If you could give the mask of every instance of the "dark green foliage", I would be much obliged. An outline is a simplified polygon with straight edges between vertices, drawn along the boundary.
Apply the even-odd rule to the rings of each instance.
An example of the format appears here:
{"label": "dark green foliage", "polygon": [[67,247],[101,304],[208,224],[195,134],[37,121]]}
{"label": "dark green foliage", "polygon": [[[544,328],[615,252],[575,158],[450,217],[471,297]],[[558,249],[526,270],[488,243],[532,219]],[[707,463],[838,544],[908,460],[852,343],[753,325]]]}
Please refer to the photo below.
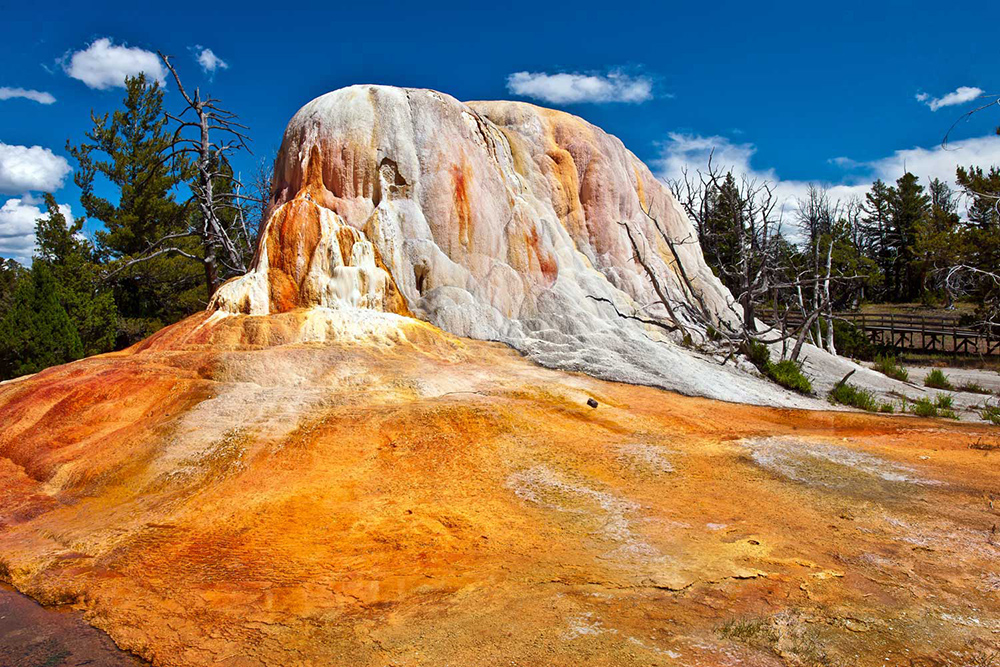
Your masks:
{"label": "dark green foliage", "polygon": [[802,394],[812,394],[812,386],[810,380],[801,372],[801,364],[790,360],[786,360],[769,364],[769,377],[782,386]]}
{"label": "dark green foliage", "polygon": [[891,235],[892,204],[895,190],[879,179],[875,181],[866,196],[863,205],[863,222],[869,255],[874,261],[882,278],[882,295],[889,295],[893,293],[894,266],[898,252]]}
{"label": "dark green foliage", "polygon": [[980,416],[983,420],[991,422],[996,425],[1000,425],[1000,405],[989,405],[988,403],[983,405],[980,411]]}
{"label": "dark green foliage", "polygon": [[[877,349],[862,330],[851,323],[840,320],[834,320],[834,339],[838,354],[860,360],[871,360],[877,355]],[[825,322],[821,323],[825,326]]]}
{"label": "dark green foliage", "polygon": [[908,372],[900,363],[897,358],[887,355],[877,355],[873,368],[877,371],[882,373],[887,376],[900,381],[908,381]]}
{"label": "dark green foliage", "polygon": [[[116,273],[125,264],[167,245],[178,248],[197,259],[201,250],[198,240],[188,233],[189,208],[175,200],[174,191],[192,175],[186,162],[169,159],[171,136],[163,110],[163,92],[158,84],[140,75],[126,79],[126,91],[122,107],[109,115],[90,114],[94,126],[80,146],[67,145],[67,150],[80,163],[73,178],[81,190],[81,203],[88,216],[103,223],[104,229],[96,234],[97,248],[101,260],[107,262],[119,318],[116,346],[129,345],[203,307],[207,297],[201,263],[174,252],[143,261]],[[99,178],[114,187],[118,194],[117,202],[97,196],[94,178]],[[169,244],[162,244],[161,239],[170,236]]]}
{"label": "dark green foliage", "polygon": [[57,285],[60,302],[70,319],[82,342],[85,356],[109,351],[114,348],[116,333],[116,309],[111,291],[103,287],[93,248],[89,241],[80,237],[83,221],[79,219],[70,227],[51,194],[45,194],[45,200],[48,216],[36,222],[37,260],[47,265]]}
{"label": "dark green foliage", "polygon": [[970,381],[958,386],[957,390],[963,392],[982,394],[993,394],[990,390],[972,381]]}
{"label": "dark green foliage", "polygon": [[918,296],[920,289],[918,270],[914,263],[915,257],[915,244],[918,228],[930,210],[930,197],[926,195],[916,176],[908,172],[898,179],[892,201],[890,239],[897,251],[895,261],[892,266],[894,290],[890,297],[896,300],[910,300]]}
{"label": "dark green foliage", "polygon": [[766,369],[769,363],[770,355],[768,348],[765,344],[750,340],[746,346],[745,353],[750,361],[757,369],[766,374]]}
{"label": "dark green foliage", "polygon": [[[1000,265],[1000,213],[997,209],[997,202],[1000,197],[1000,167],[992,166],[987,172],[978,167],[958,168],[956,180],[969,196],[967,238],[965,246],[964,262],[983,271],[997,272]],[[979,304],[977,319],[1000,322],[1000,286],[994,280],[982,276],[973,282],[972,292]]]}
{"label": "dark green foliage", "polygon": [[4,313],[9,306],[17,282],[21,279],[28,273],[19,263],[12,259],[0,259],[0,313]]}
{"label": "dark green foliage", "polygon": [[843,404],[872,412],[893,413],[894,409],[891,403],[879,401],[874,393],[851,383],[844,382],[836,384],[828,396],[831,402]]}
{"label": "dark green foliage", "polygon": [[934,401],[927,397],[922,397],[913,403],[912,411],[915,415],[923,417],[940,417],[954,419],[958,420],[958,416],[952,408],[952,398],[947,395],[939,394]]}
{"label": "dark green foliage", "polygon": [[937,416],[937,409],[929,398],[923,397],[915,402],[912,408],[912,412],[918,416],[925,417],[933,417]]}
{"label": "dark green foliage", "polygon": [[780,361],[775,363],[770,361],[770,352],[765,344],[755,341],[750,341],[745,347],[745,352],[748,358],[760,372],[779,385],[794,391],[805,394],[812,394],[811,382],[801,371],[801,363],[789,360]]}
{"label": "dark green foliage", "polygon": [[84,353],[83,346],[70,318],[60,302],[58,285],[45,262],[35,260],[29,275],[18,281],[11,297],[9,307],[0,320],[0,380],[37,372],[49,366],[65,363],[81,358]]}
{"label": "dark green foliage", "polygon": [[953,386],[945,374],[939,369],[934,369],[924,378],[924,385],[928,387],[947,390],[952,390]]}

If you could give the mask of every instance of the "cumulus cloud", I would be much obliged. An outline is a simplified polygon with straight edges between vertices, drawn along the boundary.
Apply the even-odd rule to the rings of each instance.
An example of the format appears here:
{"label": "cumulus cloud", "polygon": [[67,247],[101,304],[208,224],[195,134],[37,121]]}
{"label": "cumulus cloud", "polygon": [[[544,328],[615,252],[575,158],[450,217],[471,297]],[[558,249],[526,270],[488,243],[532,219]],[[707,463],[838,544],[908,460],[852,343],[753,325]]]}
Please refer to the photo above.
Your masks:
{"label": "cumulus cloud", "polygon": [[555,104],[596,103],[618,102],[629,103],[641,103],[652,99],[652,81],[646,76],[630,76],[618,70],[613,70],[605,74],[558,73],[532,72],[523,71],[510,74],[507,79],[507,90],[513,94],[536,99]]}
{"label": "cumulus cloud", "polygon": [[196,45],[193,49],[198,62],[206,73],[213,76],[217,69],[228,69],[228,64],[216,55],[211,49]]}
{"label": "cumulus cloud", "polygon": [[124,87],[126,77],[145,73],[147,77],[157,81],[163,86],[165,82],[166,71],[157,54],[139,48],[113,44],[110,38],[105,37],[95,40],[87,48],[67,55],[62,62],[63,68],[67,75],[81,81],[93,89],[104,90],[114,87]]}
{"label": "cumulus cloud", "polygon": [[64,179],[71,169],[66,159],[41,146],[30,146],[10,145],[0,142],[0,194],[20,194],[31,191],[54,191],[60,188]]}
{"label": "cumulus cloud", "polygon": [[685,167],[693,177],[699,169],[705,171],[710,153],[714,164],[721,169],[772,183],[779,201],[784,231],[791,238],[796,239],[795,221],[799,200],[805,198],[810,183],[827,188],[831,199],[845,201],[853,197],[863,197],[873,180],[880,179],[891,184],[907,171],[914,173],[925,184],[935,177],[954,186],[956,165],[1000,166],[1000,137],[990,135],[953,142],[944,147],[900,149],[882,158],[870,161],[859,161],[846,157],[834,158],[830,161],[845,169],[845,177],[831,182],[781,179],[773,168],[763,168],[752,163],[757,147],[751,143],[735,143],[726,137],[671,133],[661,147],[660,157],[656,162],[659,177],[665,180],[681,178]]}
{"label": "cumulus cloud", "polygon": [[26,89],[22,88],[0,87],[0,100],[6,100],[20,98],[31,100],[46,105],[52,104],[57,100],[54,96],[47,92]]}
{"label": "cumulus cloud", "polygon": [[[35,246],[35,223],[40,218],[45,217],[46,213],[39,205],[38,201],[30,197],[8,199],[0,208],[0,256],[12,257],[21,263],[26,265],[30,263],[30,259]],[[69,205],[60,204],[59,209],[66,218],[68,224],[72,224],[73,220],[72,212]]]}
{"label": "cumulus cloud", "polygon": [[924,103],[933,111],[945,107],[963,104],[971,101],[979,97],[984,94],[983,90],[977,87],[960,86],[955,90],[939,98],[933,98],[927,93],[920,93],[915,96],[918,101]]}

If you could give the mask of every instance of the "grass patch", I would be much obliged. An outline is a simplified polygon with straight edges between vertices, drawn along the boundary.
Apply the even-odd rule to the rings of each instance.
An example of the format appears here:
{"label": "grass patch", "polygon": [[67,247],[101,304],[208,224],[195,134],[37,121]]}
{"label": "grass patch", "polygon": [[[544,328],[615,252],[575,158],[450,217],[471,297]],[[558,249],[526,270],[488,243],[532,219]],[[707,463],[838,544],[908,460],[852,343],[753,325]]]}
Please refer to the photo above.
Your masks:
{"label": "grass patch", "polygon": [[990,422],[996,425],[1000,425],[1000,405],[994,405],[984,404],[981,409],[979,414],[982,419]]}
{"label": "grass patch", "polygon": [[982,386],[975,382],[970,381],[958,386],[958,391],[989,395],[993,393],[990,390]]}
{"label": "grass patch", "polygon": [[784,387],[802,394],[812,394],[812,386],[810,381],[802,372],[800,363],[789,360],[786,360],[775,363],[768,363],[768,376],[777,383]]}
{"label": "grass patch", "polygon": [[939,394],[934,401],[927,397],[921,397],[914,402],[911,409],[914,415],[925,417],[939,417],[953,419],[957,420],[959,418],[956,412],[952,409],[953,401],[952,397],[948,395]]}
{"label": "grass patch", "polygon": [[897,358],[890,355],[879,355],[875,358],[874,369],[891,378],[904,382],[908,380],[908,372],[901,364]]}
{"label": "grass patch", "polygon": [[924,385],[931,388],[949,390],[953,390],[953,385],[944,373],[939,369],[933,369],[924,379]]}
{"label": "grass patch", "polygon": [[774,363],[770,361],[770,354],[766,345],[752,340],[746,347],[745,351],[748,358],[760,372],[773,381],[781,386],[796,392],[809,395],[813,392],[811,382],[802,372],[802,364],[795,361],[785,360]]}
{"label": "grass patch", "polygon": [[870,412],[893,413],[895,408],[891,403],[880,401],[873,392],[850,383],[845,382],[836,384],[829,394],[829,401],[854,407]]}

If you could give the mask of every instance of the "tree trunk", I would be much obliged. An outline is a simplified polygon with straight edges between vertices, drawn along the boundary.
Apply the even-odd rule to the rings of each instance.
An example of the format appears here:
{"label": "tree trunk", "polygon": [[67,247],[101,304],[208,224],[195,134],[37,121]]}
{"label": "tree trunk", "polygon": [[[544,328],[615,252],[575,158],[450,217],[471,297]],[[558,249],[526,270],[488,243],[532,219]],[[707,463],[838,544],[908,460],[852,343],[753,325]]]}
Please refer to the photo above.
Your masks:
{"label": "tree trunk", "polygon": [[832,302],[830,294],[830,283],[832,268],[832,251],[833,243],[832,237],[828,247],[826,263],[826,271],[824,285],[824,296],[826,304],[827,325],[826,338],[826,343],[827,351],[835,355],[837,354],[834,339],[834,331],[833,327],[834,323]]}
{"label": "tree trunk", "polygon": [[218,274],[215,256],[215,248],[206,246],[205,252],[207,252],[203,261],[207,290],[209,299],[211,299],[218,287]]}
{"label": "tree trunk", "polygon": [[799,355],[807,333],[810,329],[813,322],[819,315],[819,311],[815,310],[810,314],[808,318],[803,324],[798,336],[790,358],[793,361],[797,361]]}

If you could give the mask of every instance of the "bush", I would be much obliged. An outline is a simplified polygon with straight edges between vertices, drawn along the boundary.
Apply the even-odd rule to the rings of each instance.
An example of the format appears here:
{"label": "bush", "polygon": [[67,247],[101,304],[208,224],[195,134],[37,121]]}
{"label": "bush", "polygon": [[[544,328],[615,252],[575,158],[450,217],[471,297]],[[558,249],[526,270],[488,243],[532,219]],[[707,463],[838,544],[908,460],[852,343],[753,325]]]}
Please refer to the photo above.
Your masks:
{"label": "bush", "polygon": [[994,405],[984,404],[980,412],[980,416],[983,420],[991,422],[996,425],[1000,425],[1000,405]]}
{"label": "bush", "polygon": [[832,402],[846,405],[873,412],[893,413],[894,409],[891,403],[879,401],[874,393],[852,383],[837,383],[830,393],[828,399]]}
{"label": "bush", "polygon": [[988,395],[992,393],[991,391],[975,382],[970,381],[963,384],[958,387],[958,391]]}
{"label": "bush", "polygon": [[73,324],[57,297],[59,287],[47,265],[39,260],[34,260],[31,271],[19,280],[11,296],[8,311],[0,316],[0,380],[38,372],[47,367],[80,359],[84,353],[83,345]]}
{"label": "bush", "polygon": [[915,415],[923,417],[937,417],[937,409],[931,400],[926,397],[922,397],[916,400],[912,408],[912,411]]}
{"label": "bush", "polygon": [[915,415],[923,417],[940,417],[954,419],[958,420],[958,416],[952,408],[952,397],[947,395],[939,394],[934,402],[928,397],[922,397],[913,404],[912,411]]}
{"label": "bush", "polygon": [[900,363],[897,358],[889,355],[879,355],[875,357],[874,370],[878,371],[891,378],[904,382],[908,380],[908,372]]}
{"label": "bush", "polygon": [[938,389],[952,390],[953,386],[945,374],[939,369],[934,369],[925,377],[924,382],[925,386]]}
{"label": "bush", "polygon": [[[850,322],[834,320],[834,340],[836,348],[839,354],[853,358],[868,361],[874,359],[879,349],[869,340],[864,331]],[[820,325],[825,327],[825,322]]]}
{"label": "bush", "polygon": [[753,365],[762,373],[766,374],[766,369],[770,362],[770,354],[766,345],[756,341],[749,341],[746,346],[746,355]]}
{"label": "bush", "polygon": [[812,386],[810,380],[801,372],[801,364],[797,362],[789,360],[785,360],[773,364],[769,362],[768,367],[768,374],[775,382],[784,387],[803,394],[812,394]]}
{"label": "bush", "polygon": [[770,362],[770,352],[765,344],[755,341],[750,341],[746,346],[745,352],[748,358],[761,373],[782,387],[804,394],[812,394],[811,381],[801,372],[802,364],[796,361],[786,360],[775,363]]}

